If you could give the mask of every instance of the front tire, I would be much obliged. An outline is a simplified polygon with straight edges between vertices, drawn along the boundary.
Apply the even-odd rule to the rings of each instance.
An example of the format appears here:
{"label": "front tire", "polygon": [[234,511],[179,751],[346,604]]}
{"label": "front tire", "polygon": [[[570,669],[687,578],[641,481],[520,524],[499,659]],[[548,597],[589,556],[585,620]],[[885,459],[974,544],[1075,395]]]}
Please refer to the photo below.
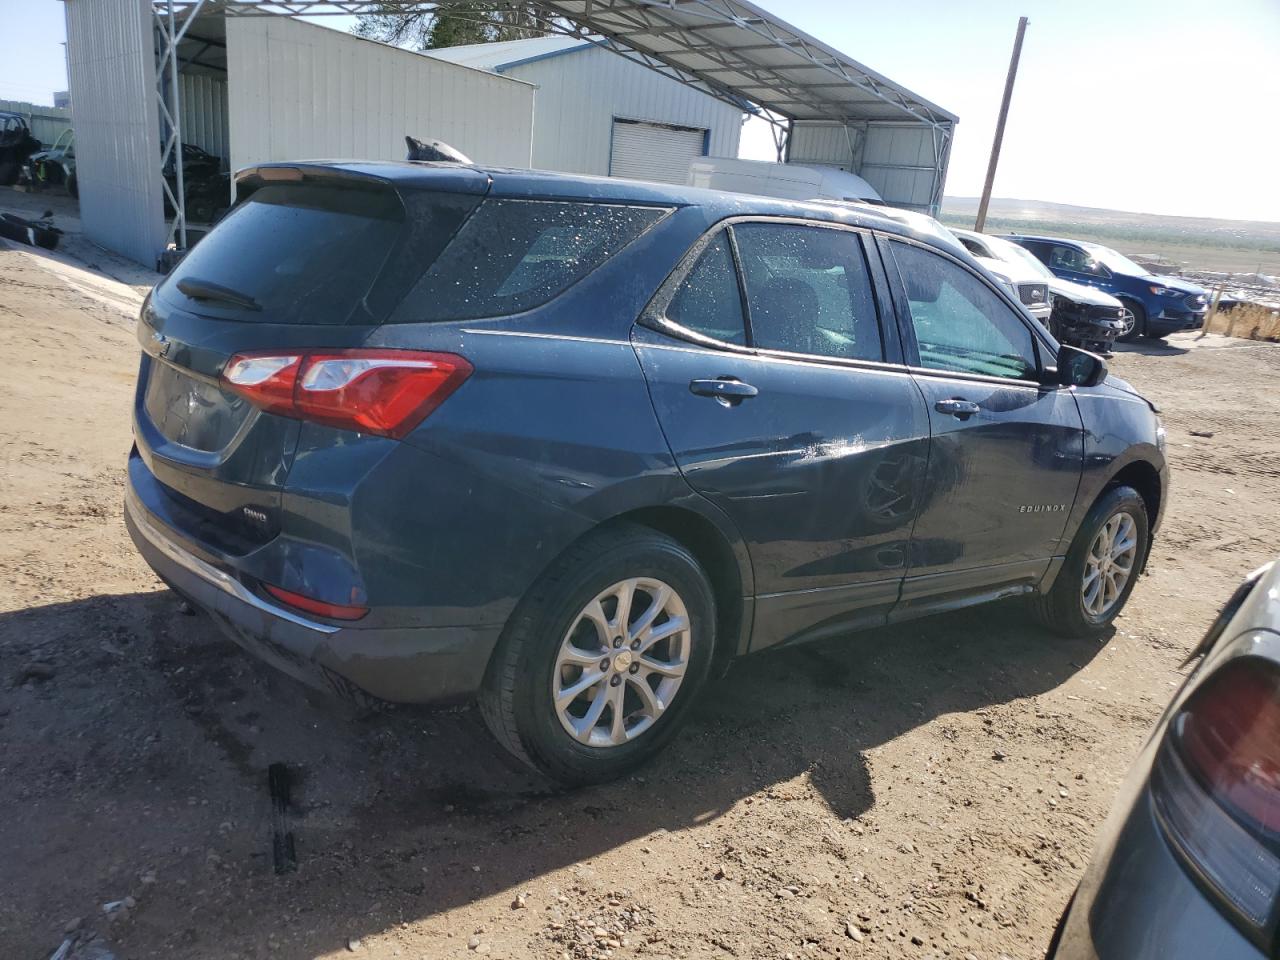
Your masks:
{"label": "front tire", "polygon": [[1052,631],[1066,637],[1091,637],[1103,633],[1120,613],[1128,599],[1144,566],[1149,543],[1149,523],[1144,500],[1131,486],[1116,486],[1106,491],[1092,507],[1080,527],[1050,591],[1034,599],[1033,608],[1039,622]]}
{"label": "front tire", "polygon": [[598,783],[621,777],[656,755],[678,731],[709,673],[715,641],[716,610],[712,587],[695,558],[679,543],[649,528],[629,526],[596,531],[574,546],[543,575],[517,607],[491,660],[480,695],[481,713],[497,740],[518,759],[549,778],[568,785]]}
{"label": "front tire", "polygon": [[1147,317],[1145,309],[1136,301],[1125,299],[1121,301],[1124,314],[1123,319],[1127,327],[1115,338],[1120,342],[1131,342],[1146,334],[1147,328]]}

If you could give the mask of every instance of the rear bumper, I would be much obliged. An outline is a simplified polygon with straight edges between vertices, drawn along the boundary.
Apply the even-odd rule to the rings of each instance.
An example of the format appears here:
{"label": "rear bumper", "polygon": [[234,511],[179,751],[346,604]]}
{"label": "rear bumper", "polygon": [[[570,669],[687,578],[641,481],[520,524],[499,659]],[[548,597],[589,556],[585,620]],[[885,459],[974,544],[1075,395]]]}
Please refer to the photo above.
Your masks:
{"label": "rear bumper", "polygon": [[207,613],[242,647],[286,673],[318,689],[356,699],[363,695],[381,701],[407,703],[448,703],[467,699],[477,691],[499,632],[496,628],[458,627],[366,628],[309,618],[263,598],[233,568],[196,554],[176,532],[166,526],[148,509],[131,481],[126,489],[125,522],[136,547],[158,576],[183,597]]}

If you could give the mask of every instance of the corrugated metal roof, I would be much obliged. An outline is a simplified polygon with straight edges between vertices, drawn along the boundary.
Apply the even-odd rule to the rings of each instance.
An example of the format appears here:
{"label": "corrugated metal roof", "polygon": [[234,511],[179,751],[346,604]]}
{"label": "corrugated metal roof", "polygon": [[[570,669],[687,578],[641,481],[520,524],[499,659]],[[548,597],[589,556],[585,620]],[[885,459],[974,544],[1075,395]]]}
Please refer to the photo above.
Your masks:
{"label": "corrugated metal roof", "polygon": [[499,72],[510,66],[590,47],[591,42],[573,37],[547,36],[518,40],[473,44],[433,49],[422,51],[424,55],[462,65]]}
{"label": "corrugated metal roof", "polygon": [[539,0],[539,5],[593,33],[658,60],[728,94],[741,97],[792,119],[855,121],[916,119],[939,125],[956,123],[955,115],[931,103],[746,0],[607,0]]}
{"label": "corrugated metal roof", "polygon": [[[911,120],[946,129],[956,122],[957,117],[746,0],[530,0],[546,32],[594,42],[730,103],[746,99],[778,115],[796,120],[824,120],[842,122]],[[206,12],[224,11],[229,15],[296,15],[379,13],[421,13],[458,6],[458,0],[173,0],[175,8],[193,9],[202,3]],[[473,14],[486,9],[486,5],[469,0],[465,8]],[[493,0],[493,10],[506,10],[503,0]]]}

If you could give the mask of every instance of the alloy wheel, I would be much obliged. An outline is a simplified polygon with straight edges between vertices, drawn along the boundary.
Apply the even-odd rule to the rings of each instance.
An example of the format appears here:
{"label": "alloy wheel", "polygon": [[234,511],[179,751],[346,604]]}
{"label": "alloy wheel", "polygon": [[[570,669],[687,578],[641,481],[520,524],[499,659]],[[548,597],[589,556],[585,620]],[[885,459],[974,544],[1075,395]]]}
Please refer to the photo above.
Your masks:
{"label": "alloy wheel", "polygon": [[670,585],[652,578],[629,578],[602,591],[579,612],[561,642],[552,677],[552,701],[563,729],[578,742],[592,747],[614,747],[629,742],[649,730],[671,704],[680,687],[689,664],[692,638],[689,616],[682,598]]}
{"label": "alloy wheel", "polygon": [[1085,570],[1081,588],[1081,595],[1085,612],[1096,618],[1105,617],[1115,606],[1133,574],[1138,551],[1137,526],[1132,516],[1124,511],[1109,518],[1095,536],[1085,560]]}
{"label": "alloy wheel", "polygon": [[1127,305],[1122,305],[1122,322],[1123,326],[1117,334],[1117,340],[1129,336],[1134,330],[1136,323],[1136,318],[1132,308]]}

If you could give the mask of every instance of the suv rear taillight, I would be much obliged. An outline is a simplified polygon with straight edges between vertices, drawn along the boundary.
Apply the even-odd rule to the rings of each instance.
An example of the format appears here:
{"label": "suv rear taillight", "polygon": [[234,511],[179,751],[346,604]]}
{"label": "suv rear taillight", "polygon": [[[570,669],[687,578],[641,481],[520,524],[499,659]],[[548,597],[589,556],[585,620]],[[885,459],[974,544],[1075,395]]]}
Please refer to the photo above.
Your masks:
{"label": "suv rear taillight", "polygon": [[1271,661],[1247,655],[1228,662],[1195,691],[1170,724],[1151,783],[1152,795],[1164,832],[1192,872],[1254,941],[1268,949],[1275,935],[1280,894],[1280,667]]}
{"label": "suv rear taillight", "polygon": [[409,433],[463,383],[474,369],[464,358],[453,354],[396,350],[354,349],[307,353],[249,353],[233,356],[226,364],[221,378],[225,386],[265,411],[354,431],[400,439]]}

